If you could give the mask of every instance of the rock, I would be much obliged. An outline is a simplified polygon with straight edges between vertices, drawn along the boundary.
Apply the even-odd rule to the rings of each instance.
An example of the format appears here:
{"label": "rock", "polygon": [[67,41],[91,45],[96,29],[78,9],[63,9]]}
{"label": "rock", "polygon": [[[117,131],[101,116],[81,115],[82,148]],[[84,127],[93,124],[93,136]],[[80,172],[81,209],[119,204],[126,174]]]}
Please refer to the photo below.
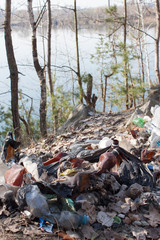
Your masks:
{"label": "rock", "polygon": [[123,223],[128,224],[126,225],[130,225],[132,221],[131,220],[129,217],[125,217],[125,220],[124,218]]}
{"label": "rock", "polygon": [[158,84],[157,86],[151,87],[151,88],[148,95],[147,99],[144,105],[140,107],[140,109],[144,114],[149,116],[151,117],[152,115],[151,110],[150,112],[152,106],[153,108],[155,105],[159,105],[160,101],[160,87]]}
{"label": "rock", "polygon": [[127,196],[133,199],[133,200],[137,198],[143,191],[143,187],[139,184],[137,183],[135,183],[131,185],[127,191]]}
{"label": "rock", "polygon": [[133,225],[138,226],[142,226],[142,222],[140,221],[135,221],[134,220]]}
{"label": "rock", "polygon": [[141,221],[142,227],[148,227],[149,225],[150,224],[146,221]]}
{"label": "rock", "polygon": [[122,200],[124,200],[125,199],[127,195],[126,194],[127,191],[126,191],[128,187],[127,185],[122,184],[122,185],[119,192],[115,195],[116,197]]}
{"label": "rock", "polygon": [[79,104],[73,111],[69,116],[67,121],[59,128],[57,132],[58,132],[58,134],[64,133],[64,131],[68,130],[73,127],[74,128],[79,124],[80,120],[86,119],[87,117],[91,115],[90,113],[94,114],[93,113],[93,112],[91,108],[90,107],[83,104]]}
{"label": "rock", "polygon": [[137,214],[129,213],[128,216],[132,222],[135,221],[141,221],[141,219],[139,215]]}
{"label": "rock", "polygon": [[125,218],[125,215],[123,214],[118,214],[118,218],[119,217],[123,219]]}

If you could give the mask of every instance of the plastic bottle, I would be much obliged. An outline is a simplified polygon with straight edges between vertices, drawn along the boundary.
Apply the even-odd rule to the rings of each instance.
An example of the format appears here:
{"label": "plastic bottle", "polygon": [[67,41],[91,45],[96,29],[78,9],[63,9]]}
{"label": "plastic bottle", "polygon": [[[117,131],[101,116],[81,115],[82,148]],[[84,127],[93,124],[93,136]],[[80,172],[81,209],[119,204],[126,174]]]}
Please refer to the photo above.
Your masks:
{"label": "plastic bottle", "polygon": [[160,136],[155,134],[156,133],[152,133],[151,138],[150,148],[160,148]]}
{"label": "plastic bottle", "polygon": [[81,225],[85,225],[89,223],[89,217],[86,215],[82,215],[82,216],[76,213],[73,213],[69,211],[61,211],[61,213],[57,213],[53,214],[57,223],[59,224],[59,226],[66,230],[76,229]]}
{"label": "plastic bottle", "polygon": [[112,169],[116,164],[116,160],[117,160],[115,155],[111,152],[106,152],[102,154],[101,153],[99,160],[99,162],[97,164],[98,170],[97,172],[98,174],[105,173],[107,169],[109,172],[111,168]]}
{"label": "plastic bottle", "polygon": [[159,139],[156,143],[159,148],[160,146],[160,141]]}
{"label": "plastic bottle", "polygon": [[144,127],[145,121],[143,118],[139,117],[138,118],[134,118],[133,121],[134,124],[142,128]]}
{"label": "plastic bottle", "polygon": [[152,108],[152,115],[153,113],[152,124],[153,124],[157,127],[160,128],[160,106],[156,105],[156,106]]}
{"label": "plastic bottle", "polygon": [[37,185],[26,185],[26,188],[24,192],[25,194],[25,200],[28,207],[28,209],[34,217],[36,217],[44,219],[46,221],[50,221],[48,222],[53,223],[54,221],[53,215],[51,213],[46,199],[41,193]]}

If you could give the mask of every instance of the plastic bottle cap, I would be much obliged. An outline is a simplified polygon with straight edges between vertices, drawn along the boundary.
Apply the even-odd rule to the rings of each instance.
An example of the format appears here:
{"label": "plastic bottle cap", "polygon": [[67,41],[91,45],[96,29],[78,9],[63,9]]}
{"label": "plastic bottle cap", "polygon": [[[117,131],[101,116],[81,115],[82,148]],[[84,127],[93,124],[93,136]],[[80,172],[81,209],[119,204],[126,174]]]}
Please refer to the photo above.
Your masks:
{"label": "plastic bottle cap", "polygon": [[83,217],[83,225],[87,225],[89,222],[89,216],[85,215]]}
{"label": "plastic bottle cap", "polygon": [[152,165],[148,165],[148,169],[152,171],[153,171],[153,166]]}

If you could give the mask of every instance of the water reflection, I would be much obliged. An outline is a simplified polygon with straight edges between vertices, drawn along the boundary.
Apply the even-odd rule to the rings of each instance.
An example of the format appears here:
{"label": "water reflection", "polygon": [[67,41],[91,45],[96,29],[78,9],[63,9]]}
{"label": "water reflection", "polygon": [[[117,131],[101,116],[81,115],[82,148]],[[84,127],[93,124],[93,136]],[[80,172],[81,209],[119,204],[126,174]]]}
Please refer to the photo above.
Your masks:
{"label": "water reflection", "polygon": [[[34,108],[37,114],[39,114],[40,89],[39,85],[39,81],[37,77],[36,73],[33,67],[32,51],[31,40],[31,28],[24,28],[22,29],[17,27],[12,30],[12,36],[15,55],[18,66],[18,71],[23,74],[19,74],[19,88],[26,94],[33,98],[34,102]],[[56,84],[65,86],[65,90],[71,90],[72,86],[72,80],[76,81],[76,75],[67,68],[66,67],[60,68],[63,66],[68,66],[76,70],[76,54],[75,35],[73,31],[69,29],[52,29],[52,70],[53,74],[56,79]],[[102,28],[100,29],[88,29],[90,30],[82,29],[79,32],[80,63],[81,73],[90,73],[93,77],[97,84],[99,84],[100,74],[97,70],[97,64],[90,62],[91,54],[95,54],[96,50],[95,47],[99,39],[99,34],[106,34],[106,28]],[[7,94],[10,90],[10,83],[8,67],[5,48],[4,35],[2,31],[0,31],[1,52],[0,65],[1,80],[0,82],[0,103],[6,104],[10,99],[10,94]],[[47,33],[46,29],[40,29],[38,32],[38,46],[39,60],[41,65],[44,66],[45,60],[44,53],[47,54]],[[148,42],[152,43],[148,47],[150,58],[151,76],[153,80],[155,76],[154,73],[154,54],[153,49],[154,43],[148,37]],[[98,110],[102,110],[101,107],[101,102],[98,102]],[[151,34],[155,34],[153,29],[151,29]],[[1,95],[1,94],[7,92],[6,94]],[[134,64],[134,70],[136,67]]]}

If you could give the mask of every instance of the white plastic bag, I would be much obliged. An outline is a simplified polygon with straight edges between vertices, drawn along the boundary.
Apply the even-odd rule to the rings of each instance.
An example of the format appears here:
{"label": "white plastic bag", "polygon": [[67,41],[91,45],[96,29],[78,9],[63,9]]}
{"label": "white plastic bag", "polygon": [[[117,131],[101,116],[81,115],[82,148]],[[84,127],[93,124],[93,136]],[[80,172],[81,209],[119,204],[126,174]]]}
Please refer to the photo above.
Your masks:
{"label": "white plastic bag", "polygon": [[152,117],[151,123],[157,127],[160,128],[160,106],[157,105],[153,108],[152,106],[151,111],[153,115],[153,119]]}

